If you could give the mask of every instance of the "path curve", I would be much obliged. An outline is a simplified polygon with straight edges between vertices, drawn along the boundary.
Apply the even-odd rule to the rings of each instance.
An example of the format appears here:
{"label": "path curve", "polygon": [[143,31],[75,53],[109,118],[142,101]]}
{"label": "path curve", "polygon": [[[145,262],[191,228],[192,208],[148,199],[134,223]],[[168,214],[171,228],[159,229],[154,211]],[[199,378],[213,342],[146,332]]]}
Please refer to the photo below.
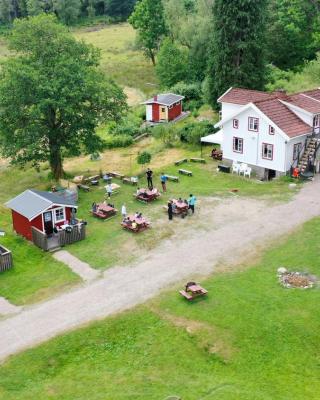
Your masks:
{"label": "path curve", "polygon": [[205,275],[211,273],[218,264],[234,262],[246,253],[265,246],[272,240],[276,241],[281,235],[288,233],[306,221],[320,214],[320,179],[308,184],[288,203],[275,205],[263,201],[234,198],[221,201],[215,208],[206,215],[206,225],[203,230],[189,228],[188,235],[174,241],[165,241],[136,264],[128,267],[115,267],[105,272],[103,278],[89,283],[42,303],[25,308],[18,314],[0,321],[0,359],[4,360],[10,355],[47,340],[59,334],[89,322],[135,306],[154,296],[162,289],[183,279],[192,278],[196,275]]}

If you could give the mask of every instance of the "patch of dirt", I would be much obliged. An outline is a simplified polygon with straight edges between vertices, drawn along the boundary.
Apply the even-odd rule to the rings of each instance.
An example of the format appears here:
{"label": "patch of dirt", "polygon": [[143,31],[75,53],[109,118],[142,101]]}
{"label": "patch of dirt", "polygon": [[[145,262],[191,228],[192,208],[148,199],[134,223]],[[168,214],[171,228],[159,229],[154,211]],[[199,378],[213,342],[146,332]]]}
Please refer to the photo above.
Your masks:
{"label": "patch of dirt", "polygon": [[125,86],[123,89],[127,97],[127,102],[130,107],[136,106],[143,102],[145,98],[143,92],[138,89],[130,87]]}

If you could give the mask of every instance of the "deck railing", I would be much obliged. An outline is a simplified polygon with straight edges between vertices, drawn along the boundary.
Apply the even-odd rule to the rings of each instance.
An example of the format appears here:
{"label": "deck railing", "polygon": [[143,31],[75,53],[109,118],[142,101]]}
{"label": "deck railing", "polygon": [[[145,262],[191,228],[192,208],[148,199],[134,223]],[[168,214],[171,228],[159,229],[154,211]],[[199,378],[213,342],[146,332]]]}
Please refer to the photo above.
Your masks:
{"label": "deck railing", "polygon": [[61,247],[80,241],[85,239],[86,235],[86,223],[78,223],[75,225],[71,225],[67,227],[67,228],[57,232],[56,235],[50,238],[44,233],[38,229],[32,226],[32,240],[34,244],[45,251],[51,250],[52,248]]}
{"label": "deck railing", "polygon": [[13,262],[12,255],[11,251],[2,246],[0,246],[0,272],[2,272],[11,269],[13,266]]}

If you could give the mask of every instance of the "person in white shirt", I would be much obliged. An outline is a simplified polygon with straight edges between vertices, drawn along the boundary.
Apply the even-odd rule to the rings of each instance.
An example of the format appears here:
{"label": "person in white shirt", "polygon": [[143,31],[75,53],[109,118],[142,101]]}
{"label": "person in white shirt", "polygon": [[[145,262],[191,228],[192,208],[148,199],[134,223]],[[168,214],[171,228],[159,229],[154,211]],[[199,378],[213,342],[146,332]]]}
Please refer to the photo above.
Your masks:
{"label": "person in white shirt", "polygon": [[107,189],[107,193],[109,200],[111,198],[112,192],[112,185],[110,184],[108,184],[106,188]]}
{"label": "person in white shirt", "polygon": [[127,215],[126,205],[124,204],[123,203],[121,210],[122,218],[125,219]]}

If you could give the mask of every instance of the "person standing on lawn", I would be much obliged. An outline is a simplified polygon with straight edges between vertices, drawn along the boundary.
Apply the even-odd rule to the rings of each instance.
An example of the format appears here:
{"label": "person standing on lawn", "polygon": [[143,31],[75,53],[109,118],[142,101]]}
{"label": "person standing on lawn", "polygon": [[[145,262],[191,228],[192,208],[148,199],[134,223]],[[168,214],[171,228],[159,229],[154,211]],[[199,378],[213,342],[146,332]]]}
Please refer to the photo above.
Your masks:
{"label": "person standing on lawn", "polygon": [[107,189],[107,193],[108,199],[110,199],[112,194],[112,187],[111,183],[109,183],[106,188]]}
{"label": "person standing on lawn", "polygon": [[153,189],[153,180],[152,182],[153,175],[153,171],[148,168],[146,173],[147,179],[148,188],[151,190]]}
{"label": "person standing on lawn", "polygon": [[173,219],[173,212],[172,201],[169,201],[168,204],[168,217],[170,221]]}
{"label": "person standing on lawn", "polygon": [[127,215],[126,205],[124,204],[123,203],[121,210],[121,212],[123,220],[125,220]]}
{"label": "person standing on lawn", "polygon": [[166,183],[168,179],[166,175],[165,175],[162,171],[161,176],[160,178],[163,191],[164,192],[166,192]]}
{"label": "person standing on lawn", "polygon": [[188,208],[191,209],[192,213],[193,215],[195,211],[195,205],[197,200],[195,196],[192,194],[190,194],[188,201]]}

